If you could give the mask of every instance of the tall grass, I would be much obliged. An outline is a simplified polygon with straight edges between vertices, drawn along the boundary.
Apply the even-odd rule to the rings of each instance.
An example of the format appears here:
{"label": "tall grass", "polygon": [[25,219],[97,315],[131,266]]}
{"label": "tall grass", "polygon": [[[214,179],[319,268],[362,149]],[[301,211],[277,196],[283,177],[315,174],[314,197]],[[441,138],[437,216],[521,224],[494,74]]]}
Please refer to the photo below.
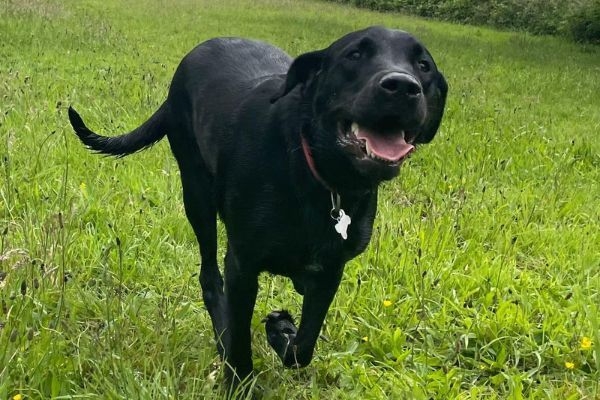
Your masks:
{"label": "tall grass", "polygon": [[[542,398],[594,399],[600,397],[600,275],[600,139],[600,55],[596,49],[578,47],[562,40],[430,22],[395,14],[386,15],[312,1],[117,1],[0,0],[0,397],[51,398],[219,398],[220,366],[197,283],[198,249],[183,212],[178,171],[165,140],[148,151],[119,160],[93,156],[80,146],[67,124],[66,107],[73,103],[93,129],[108,134],[123,133],[145,120],[164,99],[172,75],[180,59],[196,44],[210,37],[235,35],[262,39],[285,48],[292,55],[322,47],[348,31],[376,23],[412,31],[425,42],[446,75],[451,89],[446,117],[438,137],[409,160],[398,179],[383,188],[373,241],[367,251],[347,266],[342,285],[331,308],[313,364],[301,371],[284,370],[267,344],[260,320],[271,310],[286,307],[297,315],[301,301],[285,279],[263,275],[252,328],[256,375],[253,383],[264,398]],[[224,248],[224,230],[220,226],[221,256]]]}

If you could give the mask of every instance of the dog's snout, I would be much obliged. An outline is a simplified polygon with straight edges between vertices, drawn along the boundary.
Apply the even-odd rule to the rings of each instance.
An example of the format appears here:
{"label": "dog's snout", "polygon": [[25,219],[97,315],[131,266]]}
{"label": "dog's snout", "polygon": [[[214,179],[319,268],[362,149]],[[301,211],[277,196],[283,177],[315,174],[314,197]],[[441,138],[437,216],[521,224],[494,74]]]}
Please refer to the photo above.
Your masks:
{"label": "dog's snout", "polygon": [[379,86],[386,92],[394,95],[405,96],[409,98],[414,98],[419,96],[422,94],[422,90],[421,86],[417,80],[409,74],[398,72],[391,72],[382,77],[379,82]]}

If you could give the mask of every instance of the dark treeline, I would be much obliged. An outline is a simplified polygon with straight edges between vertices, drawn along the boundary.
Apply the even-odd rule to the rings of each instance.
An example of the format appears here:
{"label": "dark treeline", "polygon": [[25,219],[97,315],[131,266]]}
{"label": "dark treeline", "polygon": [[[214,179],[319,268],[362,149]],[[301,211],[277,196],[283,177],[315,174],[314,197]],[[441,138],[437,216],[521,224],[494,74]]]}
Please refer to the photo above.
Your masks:
{"label": "dark treeline", "polygon": [[335,2],[350,4],[360,7],[383,11],[396,11],[431,18],[467,24],[487,25],[499,28],[524,31],[536,34],[549,34],[566,36],[578,42],[600,44],[600,0],[444,0],[330,0]]}

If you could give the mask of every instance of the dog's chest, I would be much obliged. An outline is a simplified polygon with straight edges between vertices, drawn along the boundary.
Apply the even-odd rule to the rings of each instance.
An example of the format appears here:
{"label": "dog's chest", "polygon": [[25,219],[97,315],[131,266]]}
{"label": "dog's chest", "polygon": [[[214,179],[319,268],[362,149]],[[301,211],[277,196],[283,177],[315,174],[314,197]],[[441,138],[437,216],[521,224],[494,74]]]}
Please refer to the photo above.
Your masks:
{"label": "dog's chest", "polygon": [[358,219],[356,228],[349,226],[347,239],[343,239],[335,227],[336,222],[327,215],[323,217],[302,218],[285,229],[278,230],[277,235],[271,236],[268,241],[269,245],[265,246],[265,258],[264,265],[269,272],[288,276],[306,272],[312,274],[322,272],[328,269],[341,267],[349,260],[353,258],[364,250],[369,241],[369,232],[361,231]]}
{"label": "dog's chest", "polygon": [[242,181],[233,186],[236,190],[228,192],[225,217],[229,240],[242,259],[259,269],[282,275],[290,276],[304,270],[315,272],[319,269],[338,268],[364,250],[370,239],[376,203],[376,196],[362,196],[358,200],[345,197],[341,203],[352,222],[346,226],[345,239],[336,228],[337,220],[332,218],[330,193],[298,192],[288,181],[269,180],[262,182],[259,186],[246,184]]}

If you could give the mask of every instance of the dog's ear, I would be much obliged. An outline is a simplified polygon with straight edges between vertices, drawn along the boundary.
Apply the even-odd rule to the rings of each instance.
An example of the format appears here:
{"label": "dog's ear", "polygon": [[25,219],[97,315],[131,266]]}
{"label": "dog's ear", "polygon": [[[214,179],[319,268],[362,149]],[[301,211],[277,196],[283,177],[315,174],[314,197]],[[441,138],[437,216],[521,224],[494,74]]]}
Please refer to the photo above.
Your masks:
{"label": "dog's ear", "polygon": [[429,143],[435,136],[439,128],[444,112],[447,94],[448,92],[448,83],[440,71],[438,74],[435,84],[435,93],[428,108],[428,112],[430,115],[427,122],[416,139],[416,143]]}
{"label": "dog's ear", "polygon": [[292,63],[287,73],[285,82],[277,93],[271,99],[271,103],[274,103],[281,98],[285,96],[298,85],[308,83],[310,79],[316,75],[321,68],[324,57],[325,50],[320,50],[303,54],[297,57]]}

